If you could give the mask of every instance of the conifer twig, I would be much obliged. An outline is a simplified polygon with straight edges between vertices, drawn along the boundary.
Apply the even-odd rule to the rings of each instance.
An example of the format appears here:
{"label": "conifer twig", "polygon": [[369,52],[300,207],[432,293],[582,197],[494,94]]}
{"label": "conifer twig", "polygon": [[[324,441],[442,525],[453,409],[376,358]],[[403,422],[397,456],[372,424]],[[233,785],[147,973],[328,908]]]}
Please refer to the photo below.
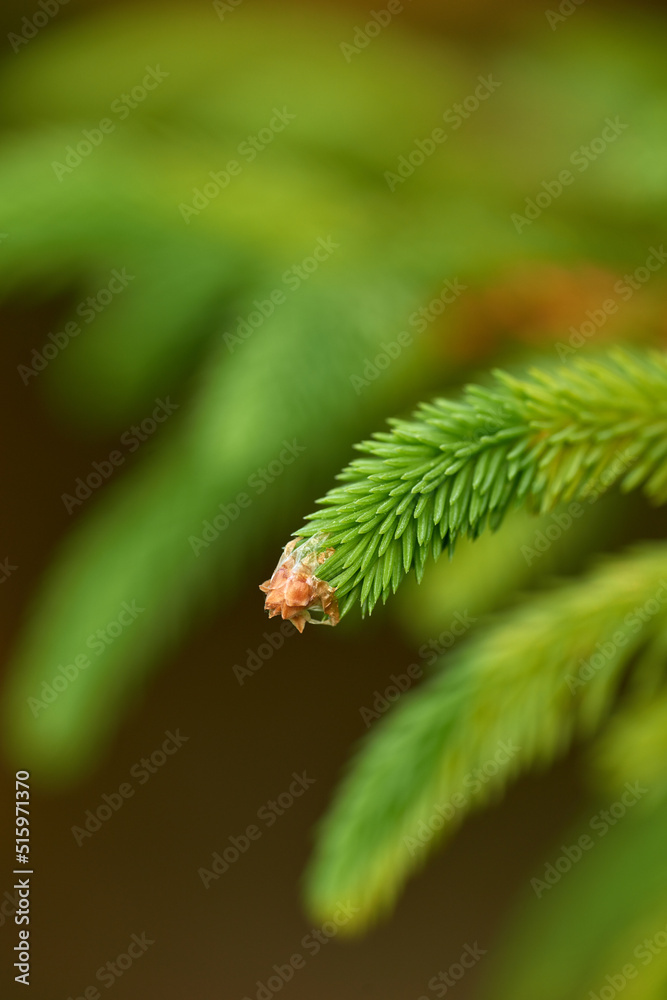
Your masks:
{"label": "conifer twig", "polygon": [[651,671],[657,685],[665,670],[663,652],[667,638],[667,544],[608,560],[587,576],[523,603],[500,623],[479,631],[442,661],[443,668],[422,687],[407,695],[371,732],[352,766],[321,829],[307,887],[310,906],[317,919],[326,919],[339,898],[349,899],[359,910],[350,931],[360,930],[391,905],[405,878],[423,863],[434,844],[453,831],[468,812],[501,793],[517,774],[564,753],[576,737],[590,736],[608,715],[628,663],[642,650],[642,672]]}
{"label": "conifer twig", "polygon": [[459,536],[477,537],[487,526],[497,530],[508,510],[524,503],[532,512],[542,512],[620,480],[625,491],[642,485],[646,494],[657,503],[667,498],[667,356],[657,352],[632,353],[617,348],[599,360],[576,359],[570,366],[553,369],[532,369],[522,379],[497,370],[492,387],[468,386],[459,401],[440,399],[420,406],[412,420],[392,419],[390,429],[357,446],[362,454],[338,475],[342,484],[331,490],[295,535],[308,539],[317,535],[315,554],[328,552],[314,573],[310,608],[319,606],[316,581],[326,581],[333,589],[341,618],[357,602],[369,614],[380,598],[384,602],[413,567],[421,580],[429,553],[436,559],[446,546],[451,553]]}

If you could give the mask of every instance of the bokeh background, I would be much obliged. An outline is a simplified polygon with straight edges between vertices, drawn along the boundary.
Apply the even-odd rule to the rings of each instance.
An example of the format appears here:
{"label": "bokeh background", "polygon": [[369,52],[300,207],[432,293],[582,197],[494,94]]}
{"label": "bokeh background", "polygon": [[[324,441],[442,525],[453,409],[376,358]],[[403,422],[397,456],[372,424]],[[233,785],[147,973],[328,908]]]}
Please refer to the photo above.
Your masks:
{"label": "bokeh background", "polygon": [[[664,534],[660,516],[632,497],[604,496],[588,519],[530,567],[520,551],[536,525],[518,514],[499,535],[465,546],[363,623],[350,614],[338,629],[305,629],[267,656],[266,637],[283,634],[264,616],[257,584],[269,575],[284,544],[364,436],[434,392],[451,391],[495,366],[557,361],[564,344],[665,343],[665,277],[659,270],[625,295],[618,290],[664,239],[667,208],[665,25],[659,6],[619,4],[526,4],[406,2],[381,29],[363,3],[99,4],[55,1],[46,7],[10,1],[3,6],[1,42],[0,257],[4,358],[0,403],[5,441],[0,638],[3,656],[3,815],[11,816],[14,770],[28,767],[32,776],[32,997],[82,997],[100,969],[143,933],[155,943],[109,986],[119,998],[256,998],[260,986],[297,951],[307,960],[280,992],[292,998],[416,998],[440,995],[428,983],[476,942],[488,954],[455,986],[458,998],[494,995],[493,971],[511,915],[534,896],[530,884],[580,815],[593,814],[583,747],[544,773],[530,775],[481,815],[473,816],[407,889],[392,917],[358,941],[336,938],[311,955],[301,942],[314,925],[302,905],[301,881],[315,833],[354,744],[367,730],[361,713],[460,612],[485,620],[556,575],[576,573],[596,552]],[[35,713],[29,703],[132,602],[145,609],[70,685]],[[13,990],[10,817],[2,832],[2,996]],[[263,835],[205,889],[199,870],[255,822]],[[128,780],[135,794],[80,845],[72,831]],[[269,828],[256,815],[303,771],[316,780]],[[137,768],[177,729],[188,741],[140,784]],[[569,166],[575,180],[526,222],[512,221]],[[411,171],[404,163],[437,127],[447,137]],[[223,190],[197,195],[233,159],[241,166]],[[119,454],[104,482],[75,497],[75,488]],[[498,81],[484,98],[455,111],[478,88],[480,78]],[[581,332],[610,297],[623,307]],[[164,423],[150,424],[158,399],[176,404]],[[224,505],[227,528],[202,535]],[[628,126],[595,145],[610,119]],[[298,443],[294,463],[280,462],[285,441]],[[141,93],[149,67],[168,75]],[[278,132],[275,108],[294,116]],[[442,305],[444,283],[462,290]],[[238,680],[251,656],[261,667]]]}

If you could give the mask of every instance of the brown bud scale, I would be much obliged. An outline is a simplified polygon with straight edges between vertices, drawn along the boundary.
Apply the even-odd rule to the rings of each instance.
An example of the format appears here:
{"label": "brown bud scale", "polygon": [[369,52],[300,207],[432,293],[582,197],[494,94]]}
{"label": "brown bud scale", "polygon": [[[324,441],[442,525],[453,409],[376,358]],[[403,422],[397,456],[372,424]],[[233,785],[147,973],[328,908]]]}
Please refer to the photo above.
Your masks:
{"label": "brown bud scale", "polygon": [[[271,618],[278,615],[292,622],[298,631],[302,632],[307,622],[336,626],[340,616],[337,602],[334,596],[335,588],[314,575],[317,570],[334,552],[333,547],[320,552],[324,539],[322,535],[316,535],[304,542],[299,538],[294,539],[286,545],[271,578],[259,587],[266,594],[265,607]],[[322,617],[317,617],[318,611]]]}

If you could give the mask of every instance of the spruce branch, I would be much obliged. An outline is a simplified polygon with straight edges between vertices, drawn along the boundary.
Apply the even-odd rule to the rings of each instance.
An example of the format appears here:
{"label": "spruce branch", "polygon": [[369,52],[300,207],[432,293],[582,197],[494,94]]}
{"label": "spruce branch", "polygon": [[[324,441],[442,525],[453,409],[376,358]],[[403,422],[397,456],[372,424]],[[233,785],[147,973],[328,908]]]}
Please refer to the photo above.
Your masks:
{"label": "spruce branch", "polygon": [[420,581],[430,553],[436,559],[446,546],[452,553],[458,537],[476,537],[487,527],[496,530],[511,507],[523,505],[536,514],[549,511],[559,503],[599,492],[618,481],[626,491],[640,486],[655,503],[667,499],[667,355],[656,352],[636,352],[614,349],[598,360],[580,359],[557,369],[532,369],[521,379],[497,370],[492,387],[468,386],[459,400],[438,399],[420,406],[412,420],[391,419],[391,431],[381,432],[356,447],[363,453],[337,476],[342,484],[331,490],[295,535],[305,538],[316,536],[315,554],[335,551],[320,564],[311,580],[325,580],[335,592],[341,617],[359,601],[363,614],[370,613],[380,598],[384,603],[412,567]]}
{"label": "spruce branch", "polygon": [[422,863],[435,842],[453,831],[468,812],[499,793],[519,772],[562,755],[576,737],[590,736],[600,725],[612,706],[626,667],[637,650],[642,650],[642,672],[650,665],[658,678],[664,673],[664,658],[651,653],[663,649],[667,631],[667,545],[636,551],[602,565],[587,576],[523,604],[498,625],[479,632],[447,659],[448,667],[402,701],[367,738],[322,827],[307,882],[308,901],[316,918],[329,918],[339,898],[349,899],[359,910],[350,931],[359,930],[391,905],[403,882]]}
{"label": "spruce branch", "polygon": [[[525,894],[517,910],[509,917],[483,975],[480,1000],[550,1000],[612,996],[602,985],[620,968],[619,955],[633,960],[640,972],[624,996],[633,1000],[663,1000],[667,993],[667,951],[645,947],[650,942],[662,939],[665,927],[665,886],[667,882],[667,801],[647,809],[644,795],[631,812],[603,836],[599,829],[592,834],[596,849],[587,851],[581,864],[575,863],[557,885]],[[583,832],[591,832],[590,821],[601,805],[607,810],[627,790],[622,787],[615,798],[602,798],[580,816],[562,838],[566,845],[575,844]],[[557,839],[549,861],[553,863],[562,850]],[[538,881],[544,874],[544,866],[537,864],[534,874]],[[644,786],[633,777],[631,787]]]}

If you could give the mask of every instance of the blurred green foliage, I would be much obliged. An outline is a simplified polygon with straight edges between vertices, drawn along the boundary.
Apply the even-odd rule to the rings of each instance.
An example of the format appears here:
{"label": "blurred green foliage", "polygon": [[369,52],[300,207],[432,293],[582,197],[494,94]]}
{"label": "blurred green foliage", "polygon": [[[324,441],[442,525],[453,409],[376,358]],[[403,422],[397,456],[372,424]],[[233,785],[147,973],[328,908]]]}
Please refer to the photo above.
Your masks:
{"label": "blurred green foliage", "polygon": [[[469,50],[395,26],[346,63],[339,44],[350,40],[356,21],[348,13],[252,3],[221,22],[212,6],[114,9],[48,27],[1,67],[0,84],[10,97],[1,118],[0,213],[4,233],[0,294],[22,300],[69,296],[58,330],[77,318],[77,305],[106,286],[111,270],[125,268],[135,280],[41,371],[28,379],[27,391],[47,394],[54,412],[88,430],[114,433],[151,414],[156,397],[169,393],[180,409],[133,463],[87,503],[50,567],[13,657],[4,698],[4,733],[9,755],[53,784],[74,781],[99,758],[135,692],[198,615],[236,592],[249,564],[284,541],[276,533],[313,505],[313,483],[325,483],[349,456],[351,443],[382,419],[499,362],[512,366],[538,353],[548,362],[590,309],[600,307],[600,291],[641,266],[664,237],[667,208],[667,84],[662,20],[581,10],[554,33],[541,20],[526,37]],[[522,539],[532,540],[536,522],[517,517],[502,534],[425,574],[423,629],[437,628],[440,590],[476,594],[481,612],[509,603],[516,591],[571,563],[614,535],[628,507],[609,496],[600,526],[579,531],[535,567],[515,558]],[[633,764],[664,784],[660,753],[664,705],[640,699],[612,721],[618,740],[600,751],[603,780],[623,783]],[[663,342],[665,274],[660,272],[601,328],[594,341]],[[188,539],[247,487],[250,476],[295,438],[305,450],[217,541],[195,555]],[[619,889],[608,905],[621,914],[629,886],[636,887],[637,907],[627,919],[641,923],[654,912],[643,890],[657,857],[642,845],[639,824],[622,860],[610,838],[594,857],[603,884],[606,851]],[[501,85],[393,192],[385,177],[490,73]],[[146,609],[62,694],[35,713],[30,703],[130,601]],[[576,180],[519,232],[510,219],[569,166]],[[276,289],[285,291],[285,302],[233,351],[224,337]],[[352,381],[403,329],[412,332],[412,344],[359,393]],[[458,278],[467,288],[460,300],[420,330],[408,318],[435,299],[445,280]],[[182,207],[235,157],[243,170],[186,223]],[[250,163],[238,152],[242,142],[267,127],[278,107],[296,116]],[[285,288],[284,274],[310,255],[320,238],[341,245],[295,290]],[[598,980],[583,963],[570,962],[550,996],[578,995]],[[608,118],[628,126],[581,171],[570,158],[600,135]],[[56,166],[106,118],[114,127],[71,171]],[[122,95],[141,85],[149,66],[169,74],[125,115],[115,110]],[[571,876],[571,902],[549,920],[587,912]],[[399,619],[415,622],[413,593],[396,598]],[[564,960],[557,933],[545,924],[543,938],[553,943],[553,966]],[[516,960],[507,967],[508,996],[538,995],[512,985]],[[645,723],[646,743],[637,748],[634,712]],[[453,605],[446,595],[439,614],[445,626]],[[658,837],[647,818],[646,836]]]}

